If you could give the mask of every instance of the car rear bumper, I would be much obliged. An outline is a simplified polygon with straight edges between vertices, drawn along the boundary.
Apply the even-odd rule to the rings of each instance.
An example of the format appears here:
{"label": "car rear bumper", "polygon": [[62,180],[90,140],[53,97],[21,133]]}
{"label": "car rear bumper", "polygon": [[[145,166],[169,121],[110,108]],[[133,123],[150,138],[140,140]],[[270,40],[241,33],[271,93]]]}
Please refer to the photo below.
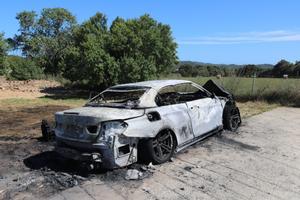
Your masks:
{"label": "car rear bumper", "polygon": [[119,143],[120,139],[115,136],[112,143],[100,142],[96,143],[88,142],[82,142],[70,140],[64,138],[56,137],[56,144],[55,151],[62,156],[69,159],[75,160],[86,163],[96,164],[102,168],[110,169],[122,167],[129,165],[137,161],[137,144],[136,146],[137,141],[134,137],[130,139],[124,143]]}
{"label": "car rear bumper", "polygon": [[109,148],[105,146],[99,146],[91,144],[84,144],[58,139],[57,140],[55,150],[57,153],[66,158],[86,163],[97,164],[97,166],[108,169],[112,169],[118,167],[116,164],[113,151]]}

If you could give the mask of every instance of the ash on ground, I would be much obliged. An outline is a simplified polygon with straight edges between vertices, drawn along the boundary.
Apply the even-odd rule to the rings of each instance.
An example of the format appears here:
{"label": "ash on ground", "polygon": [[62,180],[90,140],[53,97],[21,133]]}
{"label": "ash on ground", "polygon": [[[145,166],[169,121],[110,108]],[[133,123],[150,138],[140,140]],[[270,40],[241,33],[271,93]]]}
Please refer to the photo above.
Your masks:
{"label": "ash on ground", "polygon": [[[97,169],[90,171],[83,169],[80,163],[60,157],[54,150],[54,142],[44,142],[39,139],[24,138],[20,140],[0,140],[0,164],[0,199],[22,199],[26,197],[43,198],[48,197],[63,190],[82,184],[86,181],[96,179],[106,182],[122,182],[125,186],[130,181],[133,187],[144,179],[149,177],[155,172],[155,166],[143,164],[134,164],[125,168],[111,170]],[[138,176],[136,174],[132,174],[128,178],[128,171],[134,171]]]}

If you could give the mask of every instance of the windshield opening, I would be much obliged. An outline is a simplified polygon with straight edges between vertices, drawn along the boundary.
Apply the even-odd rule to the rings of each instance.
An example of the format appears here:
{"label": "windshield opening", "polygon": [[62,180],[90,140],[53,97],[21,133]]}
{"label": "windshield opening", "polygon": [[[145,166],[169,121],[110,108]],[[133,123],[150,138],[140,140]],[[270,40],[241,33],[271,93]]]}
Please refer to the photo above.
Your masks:
{"label": "windshield opening", "polygon": [[131,88],[125,87],[127,88],[114,87],[116,88],[111,88],[105,91],[98,95],[87,103],[88,106],[102,106],[121,107],[132,108],[137,107],[140,102],[139,100],[144,93],[146,92],[147,88],[139,88],[133,87],[135,88]]}

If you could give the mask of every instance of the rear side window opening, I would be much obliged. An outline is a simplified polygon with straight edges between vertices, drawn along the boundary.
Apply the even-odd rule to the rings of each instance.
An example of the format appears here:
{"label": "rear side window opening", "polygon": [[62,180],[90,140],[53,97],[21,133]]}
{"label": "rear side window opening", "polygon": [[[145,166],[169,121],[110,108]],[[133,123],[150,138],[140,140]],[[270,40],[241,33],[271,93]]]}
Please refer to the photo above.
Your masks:
{"label": "rear side window opening", "polygon": [[95,97],[86,104],[88,106],[114,106],[135,107],[140,103],[139,100],[148,89],[149,88],[141,87],[114,87],[106,90]]}

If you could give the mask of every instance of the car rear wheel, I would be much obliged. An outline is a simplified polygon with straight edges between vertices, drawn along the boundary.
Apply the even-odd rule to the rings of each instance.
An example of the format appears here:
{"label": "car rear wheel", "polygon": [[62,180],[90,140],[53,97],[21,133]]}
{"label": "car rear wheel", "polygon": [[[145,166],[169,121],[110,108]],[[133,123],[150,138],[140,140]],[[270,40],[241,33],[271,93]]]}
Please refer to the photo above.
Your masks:
{"label": "car rear wheel", "polygon": [[171,157],[174,153],[176,146],[176,141],[171,131],[169,130],[165,130],[160,132],[159,132],[155,138],[152,138],[146,141],[145,142],[141,148],[144,148],[146,155],[147,156],[149,161],[151,161],[156,164],[160,164],[170,160]]}

